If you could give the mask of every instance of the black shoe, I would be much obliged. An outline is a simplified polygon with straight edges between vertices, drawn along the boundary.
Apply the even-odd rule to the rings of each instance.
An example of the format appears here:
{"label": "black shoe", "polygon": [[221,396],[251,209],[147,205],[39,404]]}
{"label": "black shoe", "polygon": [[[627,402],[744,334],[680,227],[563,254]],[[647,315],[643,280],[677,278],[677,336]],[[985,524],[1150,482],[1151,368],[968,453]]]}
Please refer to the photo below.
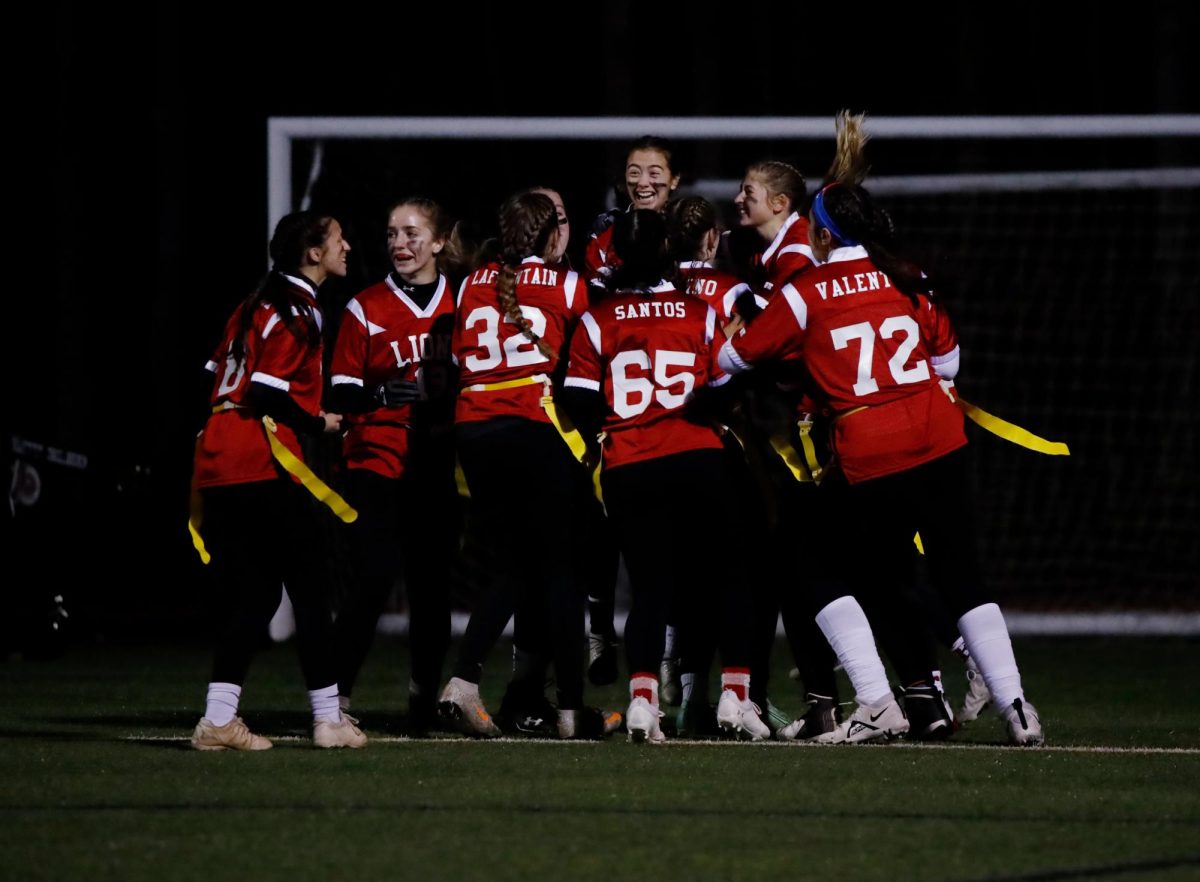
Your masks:
{"label": "black shoe", "polygon": [[425,695],[418,695],[410,694],[406,730],[409,737],[420,738],[427,737],[430,732],[436,728],[439,721],[436,698],[433,694]]}
{"label": "black shoe", "polygon": [[919,740],[945,740],[953,734],[955,727],[953,715],[941,690],[934,686],[911,686],[904,689],[904,702],[905,712],[910,724],[909,737]]}
{"label": "black shoe", "polygon": [[543,695],[535,695],[523,694],[525,690],[515,690],[510,687],[503,699],[499,711],[495,716],[495,722],[504,734],[514,736],[549,738],[558,738],[558,709]]}
{"label": "black shoe", "polygon": [[833,696],[826,696],[808,692],[805,697],[809,705],[807,710],[803,716],[777,732],[775,737],[780,740],[808,740],[833,732],[838,728],[842,721],[841,709]]}

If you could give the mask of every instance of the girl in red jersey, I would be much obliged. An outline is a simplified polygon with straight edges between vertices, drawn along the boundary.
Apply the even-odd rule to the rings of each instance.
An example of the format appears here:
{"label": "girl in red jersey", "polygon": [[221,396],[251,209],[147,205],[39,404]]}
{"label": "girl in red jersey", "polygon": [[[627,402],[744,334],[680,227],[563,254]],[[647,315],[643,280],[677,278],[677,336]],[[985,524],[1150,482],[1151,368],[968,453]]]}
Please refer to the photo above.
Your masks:
{"label": "girl in red jersey", "polygon": [[703,197],[693,196],[674,201],[666,210],[669,247],[672,255],[678,263],[679,273],[687,293],[701,298],[714,308],[722,325],[728,324],[744,310],[755,314],[766,306],[766,299],[754,293],[748,284],[731,274],[715,268],[714,262],[720,243],[720,230],[715,207]]}
{"label": "girl in red jersey", "polygon": [[387,244],[394,272],[349,300],[342,320],[331,365],[331,405],[345,415],[346,496],[361,516],[348,528],[355,572],[335,626],[337,672],[343,710],[348,709],[355,680],[372,642],[378,621],[402,564],[410,617],[412,673],[409,689],[409,729],[416,734],[426,732],[434,719],[442,666],[450,637],[449,571],[457,541],[452,409],[456,385],[451,370],[450,343],[454,320],[454,293],[437,263],[451,236],[450,224],[439,204],[418,196],[397,202],[388,212]]}
{"label": "girl in red jersey", "polygon": [[[627,154],[624,182],[630,210],[644,209],[662,212],[680,182],[680,175],[673,167],[674,147],[667,139],[644,135],[632,144]],[[612,226],[614,219],[625,209],[613,209],[599,215],[595,221],[585,253],[584,274],[588,284],[600,288],[605,287],[606,279],[621,260],[612,246]]]}
{"label": "girl in red jersey", "polygon": [[[476,269],[460,287],[453,350],[461,372],[456,427],[459,456],[471,493],[473,508],[495,548],[493,558],[499,571],[492,589],[512,598],[494,606],[519,609],[530,602],[542,605],[551,624],[551,649],[557,682],[558,734],[565,738],[603,734],[604,720],[583,706],[583,600],[572,571],[570,512],[579,469],[542,399],[549,399],[552,375],[569,330],[587,306],[585,286],[574,272],[548,262],[556,254],[560,233],[555,205],[545,194],[525,192],[510,199],[500,210],[499,258]],[[441,695],[440,710],[469,733],[484,735],[499,734],[477,692],[483,663],[505,624],[497,616],[472,614],[452,676]]]}
{"label": "girl in red jersey", "polygon": [[865,174],[858,126],[844,116],[839,121],[839,154],[826,185],[816,196],[809,216],[811,249],[822,265],[785,287],[743,336],[728,341],[721,351],[720,365],[732,373],[767,363],[802,359],[817,393],[834,414],[833,441],[843,485],[822,493],[821,535],[826,549],[824,581],[829,599],[816,618],[853,682],[859,706],[851,718],[819,741],[862,741],[908,731],[908,722],[888,686],[867,619],[855,596],[883,590],[910,567],[912,535],[920,534],[930,566],[931,579],[954,614],[968,650],[981,671],[1015,745],[1041,745],[1044,736],[1036,710],[1025,699],[1007,628],[997,604],[985,601],[967,484],[962,414],[940,387],[933,359],[948,341],[937,344],[930,282],[915,264],[898,255],[891,243],[890,221],[858,184]]}
{"label": "girl in red jersey", "polygon": [[756,163],[747,169],[741,188],[734,200],[741,227],[754,229],[766,247],[756,258],[752,273],[752,282],[755,289],[769,298],[788,280],[812,267],[816,262],[808,241],[808,221],[801,212],[807,197],[805,179],[792,165],[779,161],[769,160]]}
{"label": "girl in red jersey", "polygon": [[[719,554],[695,554],[695,515],[714,507],[736,520],[736,495],[724,463],[721,440],[713,426],[692,420],[683,408],[697,387],[723,384],[728,378],[714,366],[719,329],[715,311],[700,299],[686,296],[665,277],[675,276],[661,214],[637,209],[616,218],[613,239],[623,258],[609,280],[610,294],[585,314],[573,339],[563,401],[585,437],[592,437],[602,424],[606,434],[602,480],[605,499],[631,579],[634,600],[624,633],[631,676],[627,727],[632,741],[665,741],[660,725],[658,664],[668,606],[682,615],[710,612],[721,615],[722,693],[716,717],[721,728],[758,740],[770,734],[749,699],[749,610],[730,570],[721,562],[739,558],[738,531],[731,531]],[[683,619],[681,635],[701,633],[704,623]]]}
{"label": "girl in red jersey", "polygon": [[313,711],[313,738],[318,747],[364,747],[367,739],[340,710],[333,659],[323,543],[309,492],[283,470],[302,456],[296,433],[318,434],[340,430],[341,415],[321,411],[321,315],[316,298],[318,286],[330,275],[345,276],[348,247],[337,220],[308,211],[285,216],[277,226],[269,247],[274,267],[257,291],[239,306],[227,323],[224,340],[206,367],[215,375],[211,414],[197,444],[194,477],[204,505],[203,529],[217,591],[230,608],[228,621],[218,640],[204,716],[195,727],[191,744],[199,750],[263,750],[272,742],[250,732],[237,714],[242,684],[251,659],[280,600],[280,583],[285,585],[295,611],[301,663]]}

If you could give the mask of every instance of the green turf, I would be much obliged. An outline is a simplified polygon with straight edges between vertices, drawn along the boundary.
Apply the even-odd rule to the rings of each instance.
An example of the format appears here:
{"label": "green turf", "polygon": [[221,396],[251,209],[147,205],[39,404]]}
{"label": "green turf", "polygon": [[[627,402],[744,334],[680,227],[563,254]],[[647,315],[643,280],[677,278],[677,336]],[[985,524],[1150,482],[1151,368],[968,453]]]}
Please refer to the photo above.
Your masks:
{"label": "green turf", "polygon": [[[144,880],[459,879],[760,879],[820,877],[851,879],[1200,879],[1200,643],[1181,640],[1024,640],[1017,644],[1028,692],[1040,709],[1054,747],[1173,748],[1191,752],[1020,750],[1001,746],[1003,731],[993,717],[983,718],[945,747],[879,746],[835,747],[686,744],[636,747],[617,740],[601,744],[483,743],[452,739],[373,744],[367,751],[319,752],[297,739],[260,754],[195,754],[183,740],[201,711],[209,656],[203,647],[80,647],[58,662],[0,664],[0,879]],[[304,736],[309,718],[293,648],[283,646],[256,658],[243,703],[244,717],[263,734]],[[399,734],[407,676],[400,642],[386,639],[376,647],[355,698],[368,735]],[[494,704],[502,687],[504,650],[499,650],[484,695]],[[796,687],[781,680],[772,692],[777,704],[798,710]],[[592,698],[613,707],[623,705],[620,687]],[[957,700],[961,676],[948,671],[949,688]]]}

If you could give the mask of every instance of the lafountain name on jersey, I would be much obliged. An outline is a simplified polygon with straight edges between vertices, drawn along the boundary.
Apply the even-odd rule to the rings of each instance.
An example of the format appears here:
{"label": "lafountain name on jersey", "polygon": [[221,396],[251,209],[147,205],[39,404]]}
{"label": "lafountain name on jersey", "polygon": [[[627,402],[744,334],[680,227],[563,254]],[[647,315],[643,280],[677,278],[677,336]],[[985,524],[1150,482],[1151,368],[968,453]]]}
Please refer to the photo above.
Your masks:
{"label": "lafountain name on jersey", "polygon": [[[536,264],[523,267],[516,272],[516,283],[523,286],[534,285],[554,286],[558,284],[559,270]],[[485,267],[475,271],[472,275],[469,282],[470,285],[489,285],[493,284],[498,274],[498,269]]]}
{"label": "lafountain name on jersey", "polygon": [[614,318],[619,320],[637,318],[683,318],[686,314],[686,306],[684,301],[644,301],[625,304],[619,304],[614,307]]}

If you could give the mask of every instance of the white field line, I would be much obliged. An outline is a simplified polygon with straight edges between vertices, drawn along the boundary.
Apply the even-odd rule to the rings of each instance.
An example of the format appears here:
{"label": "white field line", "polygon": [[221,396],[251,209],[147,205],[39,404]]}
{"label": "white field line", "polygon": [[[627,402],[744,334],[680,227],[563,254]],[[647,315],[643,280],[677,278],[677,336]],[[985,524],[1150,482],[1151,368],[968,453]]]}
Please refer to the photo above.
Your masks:
{"label": "white field line", "polygon": [[[1015,748],[1009,745],[973,743],[923,743],[902,741],[886,745],[867,745],[865,749],[877,749],[885,746],[889,749],[950,750],[971,751],[1000,750],[1019,753],[1038,752],[1093,754],[1170,755],[1200,755],[1200,748],[1117,747],[1052,745],[1039,748]],[[502,737],[487,739],[448,737],[417,739],[400,736],[369,736],[372,744],[472,745],[513,744],[566,747],[593,747],[603,745],[602,741]],[[788,748],[831,749],[840,747],[803,742],[768,741],[755,743],[738,741],[670,739],[662,745],[651,746],[646,749],[661,747],[690,748],[706,747],[727,748]],[[190,740],[188,736],[149,736],[127,735],[120,740],[184,743]],[[282,736],[271,735],[270,739],[275,742],[299,743],[310,741],[307,737],[290,735]],[[854,749],[858,746],[841,746],[841,749]]]}

